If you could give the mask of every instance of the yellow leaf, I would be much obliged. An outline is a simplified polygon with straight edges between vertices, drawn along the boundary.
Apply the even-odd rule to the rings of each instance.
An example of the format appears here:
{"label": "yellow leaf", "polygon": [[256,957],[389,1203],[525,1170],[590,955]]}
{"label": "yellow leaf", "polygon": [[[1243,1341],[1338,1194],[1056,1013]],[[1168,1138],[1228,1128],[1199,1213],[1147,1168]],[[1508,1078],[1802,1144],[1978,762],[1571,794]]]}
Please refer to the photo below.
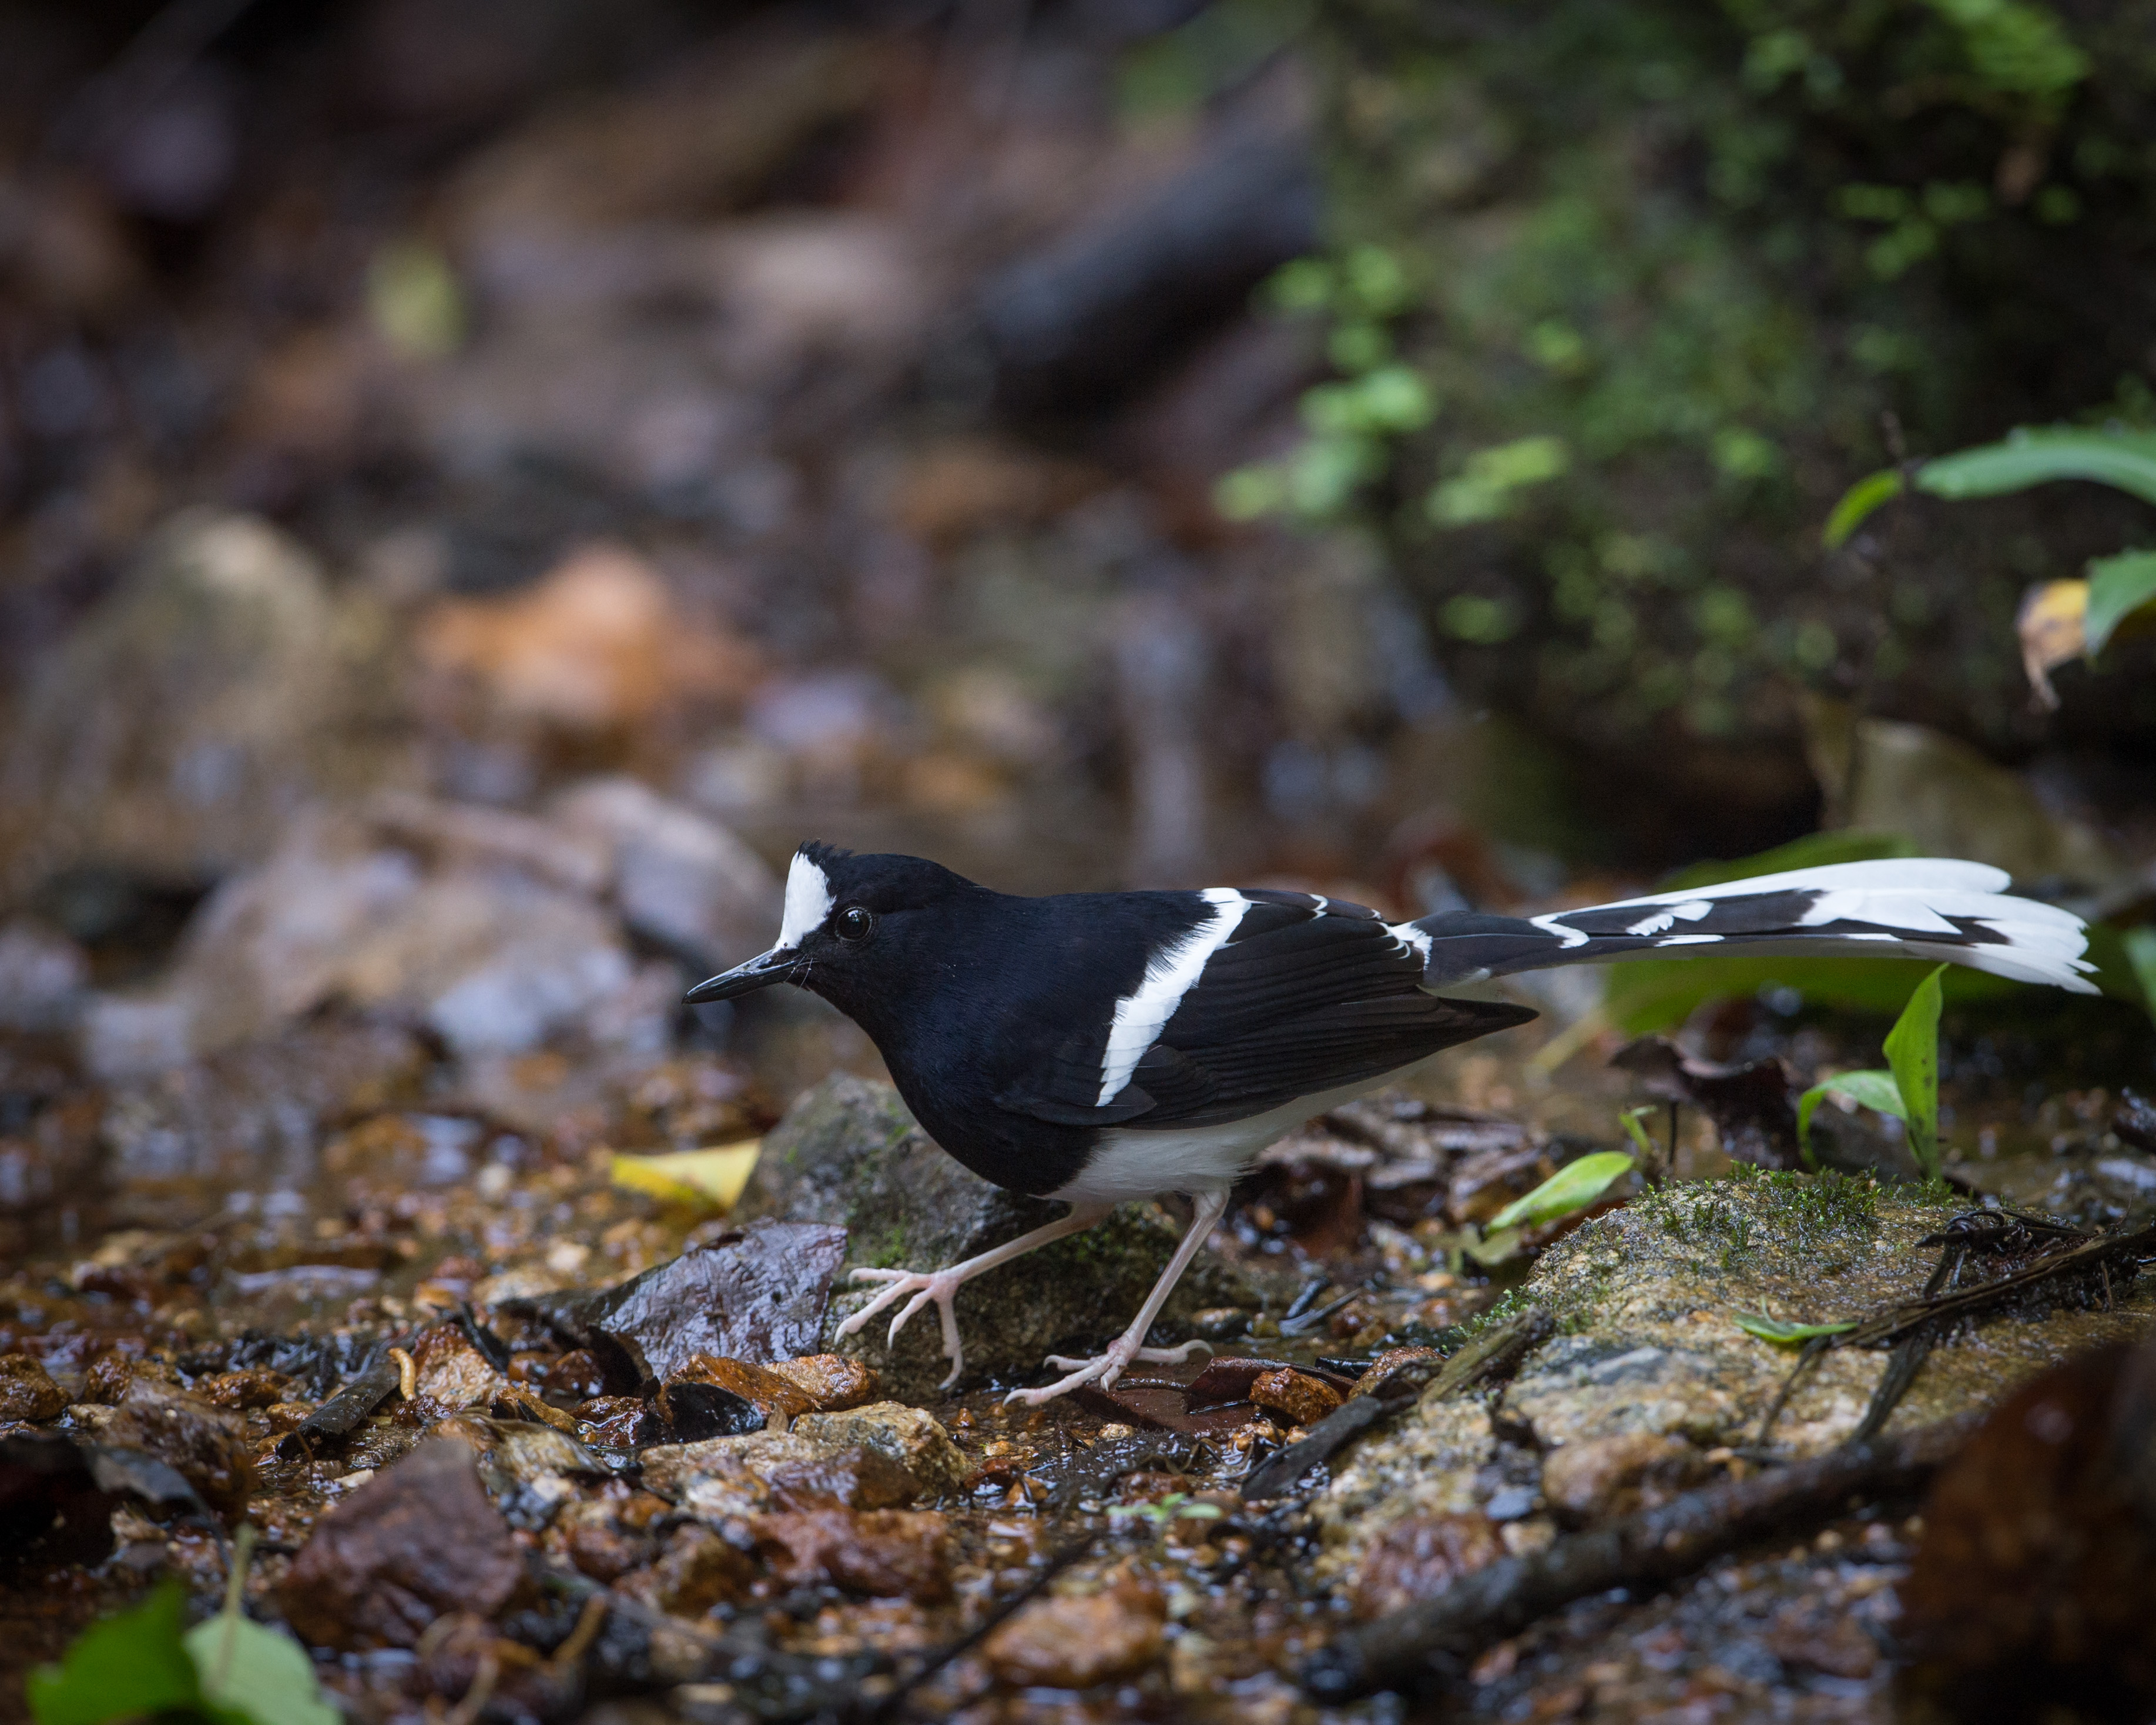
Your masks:
{"label": "yellow leaf", "polygon": [[2090,583],[2083,578],[2047,582],[2028,589],[2015,620],[2026,674],[2040,706],[2051,710],[2060,705],[2048,675],[2054,669],[2083,655],[2086,649],[2086,627]]}
{"label": "yellow leaf", "polygon": [[721,1147],[644,1156],[613,1155],[610,1172],[613,1184],[654,1197],[664,1202],[725,1214],[737,1203],[754,1168],[760,1148],[760,1139]]}

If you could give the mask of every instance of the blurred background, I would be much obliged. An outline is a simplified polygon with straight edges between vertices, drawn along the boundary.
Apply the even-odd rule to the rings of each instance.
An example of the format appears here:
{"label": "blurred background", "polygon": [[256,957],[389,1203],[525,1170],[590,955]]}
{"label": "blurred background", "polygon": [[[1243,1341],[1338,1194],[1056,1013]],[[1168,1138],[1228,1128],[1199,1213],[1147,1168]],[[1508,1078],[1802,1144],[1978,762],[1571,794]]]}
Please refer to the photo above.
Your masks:
{"label": "blurred background", "polygon": [[[2153,534],[2146,504],[2087,483],[1969,503],[1910,495],[1823,550],[1835,501],[1866,475],[2047,423],[2156,428],[2156,8],[2138,0],[1450,3],[1431,0],[975,0],[723,6],[684,0],[82,0],[0,6],[0,1203],[23,1215],[80,1179],[305,1181],[333,1124],[401,1096],[562,1148],[707,1142],[870,1050],[799,1000],[738,1024],[677,1009],[680,987],[767,943],[785,856],[803,838],[925,853],[1009,891],[1295,880],[1404,912],[1573,903],[1810,838],[1807,856],[1941,851],[1996,861],[2031,887],[2107,918],[2111,988],[2131,1037],[2101,1057],[2146,1078],[2140,973],[2156,977],[2156,668],[2146,639],[2051,657],[2051,704],[2033,694],[2015,623],[2025,591]],[[1712,990],[1627,1017],[1568,978],[1541,999],[1563,1035],[1680,1023]],[[1722,1056],[1806,1004],[1770,978],[1706,1026]]]}

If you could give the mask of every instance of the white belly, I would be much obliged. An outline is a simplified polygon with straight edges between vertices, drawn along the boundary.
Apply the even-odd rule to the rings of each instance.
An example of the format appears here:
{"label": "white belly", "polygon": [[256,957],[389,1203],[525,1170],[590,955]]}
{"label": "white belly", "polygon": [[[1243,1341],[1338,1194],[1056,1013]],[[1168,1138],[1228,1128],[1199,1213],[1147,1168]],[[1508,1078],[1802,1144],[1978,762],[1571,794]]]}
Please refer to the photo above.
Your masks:
{"label": "white belly", "polygon": [[1082,1172],[1050,1196],[1076,1204],[1114,1204],[1173,1191],[1190,1194],[1227,1189],[1265,1147],[1316,1115],[1378,1089],[1398,1075],[1390,1072],[1339,1090],[1306,1096],[1261,1115],[1213,1126],[1149,1130],[1124,1127],[1105,1130]]}

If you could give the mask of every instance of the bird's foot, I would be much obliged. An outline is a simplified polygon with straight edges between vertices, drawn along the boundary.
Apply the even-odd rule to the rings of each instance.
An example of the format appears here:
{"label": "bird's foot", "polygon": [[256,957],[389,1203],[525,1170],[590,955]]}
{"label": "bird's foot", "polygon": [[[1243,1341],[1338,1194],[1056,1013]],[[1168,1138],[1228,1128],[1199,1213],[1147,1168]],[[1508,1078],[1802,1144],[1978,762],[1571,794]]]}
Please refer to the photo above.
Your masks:
{"label": "bird's foot", "polygon": [[891,1321],[886,1343],[895,1345],[898,1334],[915,1315],[932,1301],[939,1311],[945,1355],[952,1361],[952,1369],[939,1387],[947,1389],[956,1384],[963,1369],[963,1357],[953,1302],[956,1292],[968,1278],[948,1270],[930,1273],[858,1267],[850,1273],[855,1281],[884,1281],[886,1286],[870,1303],[840,1322],[834,1335],[842,1337],[861,1330],[873,1318],[900,1299],[912,1296]]}
{"label": "bird's foot", "polygon": [[1102,1389],[1111,1389],[1124,1368],[1133,1361],[1178,1363],[1187,1362],[1195,1349],[1209,1355],[1213,1350],[1209,1343],[1197,1339],[1172,1348],[1156,1348],[1140,1346],[1127,1334],[1111,1345],[1101,1355],[1084,1359],[1050,1355],[1045,1363],[1069,1374],[1052,1384],[1040,1389],[1014,1390],[1004,1398],[1005,1404],[1014,1402],[1037,1407],[1087,1383],[1097,1382]]}

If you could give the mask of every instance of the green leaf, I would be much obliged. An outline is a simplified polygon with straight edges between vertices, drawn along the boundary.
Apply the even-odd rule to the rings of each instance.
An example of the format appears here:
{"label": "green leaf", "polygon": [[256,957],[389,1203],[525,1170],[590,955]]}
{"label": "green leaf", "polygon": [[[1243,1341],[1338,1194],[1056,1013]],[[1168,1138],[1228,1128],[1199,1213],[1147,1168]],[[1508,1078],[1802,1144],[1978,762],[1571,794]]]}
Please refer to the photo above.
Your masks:
{"label": "green leaf", "polygon": [[1902,494],[1905,485],[1900,471],[1890,469],[1876,472],[1851,487],[1835,504],[1821,533],[1825,547],[1828,551],[1838,550],[1872,513],[1888,501]]}
{"label": "green leaf", "polygon": [[1940,1160],[1938,1140],[1938,1032],[1942,1005],[1940,978],[1947,966],[1938,966],[1921,983],[1885,1040],[1884,1048],[1905,1108],[1910,1148],[1921,1171],[1928,1179],[1938,1177]]}
{"label": "green leaf", "polygon": [[2146,926],[2129,931],[2122,938],[2121,943],[2126,957],[2150,1003],[2153,1010],[2156,1010],[2156,926]]}
{"label": "green leaf", "polygon": [[1577,1213],[1594,1203],[1611,1183],[1632,1169],[1636,1162],[1631,1155],[1617,1151],[1591,1153],[1569,1163],[1528,1194],[1509,1204],[1491,1219],[1487,1229],[1491,1236],[1509,1228],[1539,1225]]}
{"label": "green leaf", "polygon": [[1819,1104],[1830,1092],[1849,1096],[1859,1104],[1907,1121],[1906,1106],[1892,1071],[1869,1070],[1838,1075],[1813,1086],[1800,1096],[1797,1108],[1797,1129],[1800,1148],[1809,1165],[1815,1165],[1810,1139],[1810,1122]]}
{"label": "green leaf", "polygon": [[172,1712],[200,1712],[202,1697],[198,1673],[181,1636],[187,1594],[177,1579],[167,1579],[141,1606],[91,1624],[69,1647],[60,1666],[39,1667],[30,1674],[27,1684],[31,1717],[38,1725],[105,1725],[105,1722]]}
{"label": "green leaf", "polygon": [[2018,429],[2003,441],[1964,450],[1923,463],[1915,480],[1918,489],[1951,501],[2007,494],[2043,483],[2072,478],[2107,484],[2156,504],[2156,433],[2066,427]]}
{"label": "green leaf", "polygon": [[341,1725],[341,1714],[322,1697],[311,1658],[295,1640],[235,1612],[227,1610],[198,1625],[183,1637],[187,1652],[192,1656],[213,1716],[236,1725]]}
{"label": "green leaf", "polygon": [[1460,1249],[1466,1256],[1486,1267],[1491,1267],[1507,1261],[1518,1255],[1521,1241],[1521,1230],[1517,1228],[1494,1230],[1486,1235],[1477,1236],[1471,1226]]}
{"label": "green leaf", "polygon": [[2084,624],[2085,655],[2092,660],[2128,615],[2156,603],[2156,552],[2126,552],[2091,562],[2087,567],[2089,584]]}
{"label": "green leaf", "polygon": [[1640,1160],[1643,1163],[1651,1163],[1656,1155],[1656,1148],[1647,1134],[1642,1122],[1644,1117],[1655,1111],[1652,1104],[1637,1106],[1622,1112],[1620,1117],[1620,1123],[1640,1152]]}
{"label": "green leaf", "polygon": [[1843,1333],[1856,1327],[1853,1322],[1810,1324],[1777,1320],[1762,1314],[1738,1312],[1732,1314],[1734,1323],[1745,1332],[1776,1346],[1794,1346],[1817,1337]]}

